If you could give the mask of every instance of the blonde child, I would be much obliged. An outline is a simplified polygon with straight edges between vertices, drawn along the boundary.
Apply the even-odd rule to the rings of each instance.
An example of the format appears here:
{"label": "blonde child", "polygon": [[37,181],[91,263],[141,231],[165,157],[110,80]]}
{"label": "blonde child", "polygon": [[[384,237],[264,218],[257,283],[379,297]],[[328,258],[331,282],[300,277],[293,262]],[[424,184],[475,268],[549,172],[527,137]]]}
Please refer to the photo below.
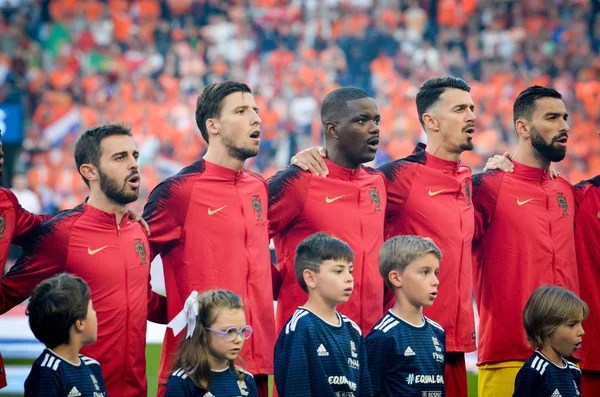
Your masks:
{"label": "blonde child", "polygon": [[535,290],[528,300],[523,313],[523,323],[529,343],[536,349],[532,356],[525,363],[518,373],[515,382],[514,397],[573,397],[580,396],[580,384],[581,372],[577,366],[565,359],[571,357],[581,346],[582,337],[584,333],[582,322],[588,315],[588,306],[580,298],[570,291],[561,287],[548,285],[539,287]]}

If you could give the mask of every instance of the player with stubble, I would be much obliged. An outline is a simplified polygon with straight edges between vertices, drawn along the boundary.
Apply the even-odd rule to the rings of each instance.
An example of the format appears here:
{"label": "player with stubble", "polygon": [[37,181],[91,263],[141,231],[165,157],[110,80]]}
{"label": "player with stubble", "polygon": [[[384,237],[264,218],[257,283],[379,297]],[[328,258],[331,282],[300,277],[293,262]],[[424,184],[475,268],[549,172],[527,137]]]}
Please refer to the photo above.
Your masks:
{"label": "player with stubble", "polygon": [[[253,374],[261,397],[268,395],[268,375],[273,373],[273,350],[275,339],[275,331],[267,214],[267,185],[262,177],[244,169],[245,160],[257,155],[259,149],[261,120],[252,92],[246,84],[230,81],[208,85],[197,100],[196,121],[202,135],[208,144],[207,152],[201,159],[159,184],[152,192],[143,213],[151,229],[150,243],[153,259],[157,254],[162,256],[168,305],[168,317],[170,321],[183,309],[185,300],[194,289],[200,293],[214,289],[227,289],[237,294],[244,303],[246,320],[254,330],[252,337],[245,343],[240,355],[247,364],[247,370]],[[181,335],[176,336],[169,328],[165,335],[160,366],[158,395],[163,396]]]}

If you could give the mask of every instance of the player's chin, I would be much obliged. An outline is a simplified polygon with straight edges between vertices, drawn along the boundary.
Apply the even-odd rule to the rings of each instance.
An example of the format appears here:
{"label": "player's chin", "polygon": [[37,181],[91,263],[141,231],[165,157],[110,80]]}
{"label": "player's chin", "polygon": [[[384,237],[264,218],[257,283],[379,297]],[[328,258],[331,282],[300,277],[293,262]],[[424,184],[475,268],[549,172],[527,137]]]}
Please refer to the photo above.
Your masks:
{"label": "player's chin", "polygon": [[360,156],[360,163],[365,163],[370,162],[374,160],[376,156],[376,152],[377,148],[373,148],[372,145],[367,145],[365,149],[366,150],[363,150]]}
{"label": "player's chin", "polygon": [[343,304],[349,301],[351,295],[350,294],[346,294],[342,296],[341,296],[337,299],[336,304]]}

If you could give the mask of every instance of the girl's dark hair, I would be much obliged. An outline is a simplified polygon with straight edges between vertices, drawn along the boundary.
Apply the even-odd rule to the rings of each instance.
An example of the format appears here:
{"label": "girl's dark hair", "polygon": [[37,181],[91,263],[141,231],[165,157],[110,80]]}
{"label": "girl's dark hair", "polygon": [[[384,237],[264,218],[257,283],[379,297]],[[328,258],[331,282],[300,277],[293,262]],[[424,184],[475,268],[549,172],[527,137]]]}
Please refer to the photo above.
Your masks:
{"label": "girl's dark hair", "polygon": [[[218,335],[212,335],[206,328],[210,328],[215,321],[220,310],[227,309],[239,309],[243,310],[243,305],[242,301],[235,293],[225,290],[210,290],[198,296],[199,310],[196,322],[196,327],[191,337],[182,339],[173,367],[173,371],[181,368],[197,387],[206,392],[210,391],[212,376],[209,360],[209,346],[210,338],[215,337],[222,337]],[[230,367],[238,376],[239,380],[243,380],[244,376],[235,366],[233,361],[230,361]]]}

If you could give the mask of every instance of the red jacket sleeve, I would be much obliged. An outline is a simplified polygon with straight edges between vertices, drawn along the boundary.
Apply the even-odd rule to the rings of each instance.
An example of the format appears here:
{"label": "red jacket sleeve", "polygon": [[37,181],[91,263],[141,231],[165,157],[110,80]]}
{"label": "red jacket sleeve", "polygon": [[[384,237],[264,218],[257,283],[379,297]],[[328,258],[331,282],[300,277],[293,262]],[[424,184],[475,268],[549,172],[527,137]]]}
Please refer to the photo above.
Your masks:
{"label": "red jacket sleeve", "polygon": [[268,208],[269,230],[269,237],[271,238],[276,235],[285,233],[290,228],[292,223],[302,212],[304,207],[310,181],[311,174],[306,172],[295,166],[291,166],[281,171],[268,180],[269,203]]}
{"label": "red jacket sleeve", "polygon": [[[269,199],[268,211],[269,227],[269,238],[273,238],[276,235],[284,233],[288,230],[295,219],[301,214],[304,207],[310,181],[311,174],[307,173],[296,166],[290,166],[269,179],[267,183]],[[273,264],[271,268],[272,280],[272,286],[274,299],[277,300],[280,288],[282,284],[283,280],[278,268]]]}
{"label": "red jacket sleeve", "polygon": [[68,242],[72,223],[68,219],[74,215],[68,211],[50,221],[43,224],[32,233],[27,242],[23,247],[23,253],[12,268],[0,280],[0,314],[3,314],[29,297],[35,286],[42,281],[65,270],[68,251]]}
{"label": "red jacket sleeve", "polygon": [[185,173],[169,178],[158,185],[151,193],[143,213],[143,217],[149,225],[151,233],[149,238],[151,255],[151,261],[158,255],[169,249],[173,243],[177,241],[181,236],[184,225],[192,189],[194,177],[194,173]]}
{"label": "red jacket sleeve", "polygon": [[0,389],[1,389],[7,386],[7,382],[6,377],[2,356],[0,353]]}
{"label": "red jacket sleeve", "polygon": [[[408,159],[402,159],[385,164],[377,169],[383,173],[385,177],[387,192],[387,201],[384,228],[384,241],[398,234],[395,228],[397,221],[396,217],[404,211],[404,206],[409,196],[414,179],[415,179],[418,163],[415,156]],[[386,286],[384,288],[384,308],[388,308],[394,300],[394,292]]]}
{"label": "red jacket sleeve", "polygon": [[166,297],[157,293],[153,291],[149,281],[148,292],[148,320],[155,323],[162,324],[168,324],[167,309],[167,304]]}
{"label": "red jacket sleeve", "polygon": [[386,231],[385,240],[394,235],[388,235],[387,230],[388,223],[392,222],[395,215],[402,212],[405,203],[409,196],[413,182],[415,177],[418,164],[414,162],[403,159],[385,164],[378,168],[384,175],[387,188],[386,227]]}
{"label": "red jacket sleeve", "polygon": [[479,241],[483,236],[490,222],[495,211],[504,172],[496,170],[474,175],[472,181],[473,187],[472,200],[475,211],[475,229],[473,241],[475,243]]}
{"label": "red jacket sleeve", "polygon": [[13,192],[7,189],[3,189],[3,190],[7,197],[12,202],[15,212],[15,233],[13,239],[13,243],[21,246],[23,242],[20,238],[32,231],[43,222],[52,218],[54,215],[37,215],[26,210],[21,206]]}

